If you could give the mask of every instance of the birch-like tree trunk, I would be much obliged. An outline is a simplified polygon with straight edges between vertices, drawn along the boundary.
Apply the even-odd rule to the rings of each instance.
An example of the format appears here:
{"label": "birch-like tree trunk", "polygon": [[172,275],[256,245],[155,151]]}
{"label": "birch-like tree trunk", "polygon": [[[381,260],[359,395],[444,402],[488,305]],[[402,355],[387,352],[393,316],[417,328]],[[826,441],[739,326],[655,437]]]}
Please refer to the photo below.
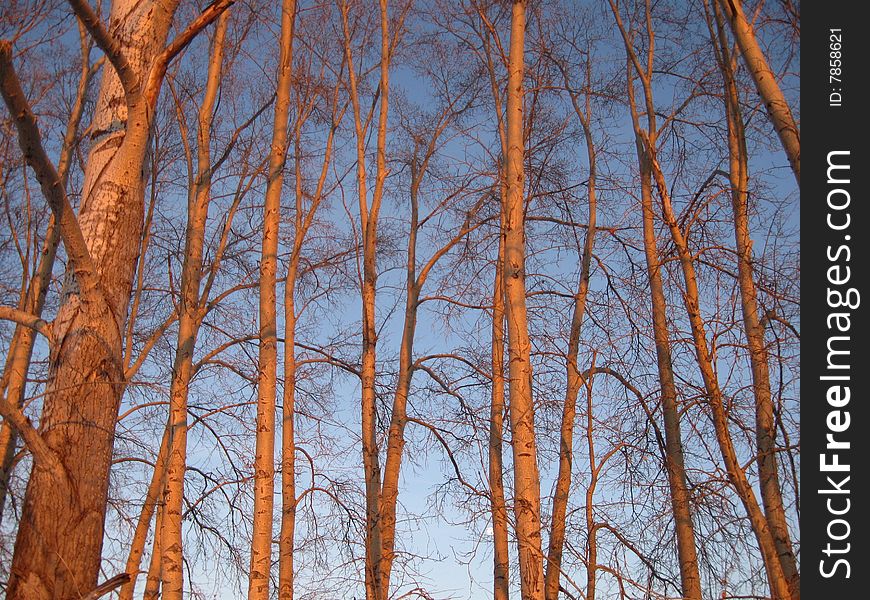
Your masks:
{"label": "birch-like tree trunk", "polygon": [[759,315],[760,309],[753,271],[753,257],[748,212],[749,186],[748,156],[742,112],[736,80],[736,60],[728,43],[718,5],[713,3],[716,31],[710,31],[724,83],[724,103],[728,136],[729,160],[729,176],[742,315],[750,362],[755,400],[757,457],[761,498],[767,520],[776,546],[783,572],[788,581],[792,599],[798,600],[800,596],[800,576],[786,517],[777,461],[775,412],[772,397],[768,355],[764,337],[764,326]]}
{"label": "birch-like tree trunk", "polygon": [[170,386],[170,413],[168,425],[168,450],[163,498],[163,516],[160,530],[162,557],[162,597],[167,600],[181,600],[184,588],[182,522],[184,507],[184,483],[187,464],[187,409],[190,383],[193,372],[193,356],[204,310],[200,294],[206,224],[211,197],[212,166],[210,149],[213,114],[221,79],[228,13],[224,13],[219,20],[214,34],[204,96],[198,114],[196,179],[188,196],[188,220],[185,235],[185,249],[182,270],[178,330],[172,380]]}
{"label": "birch-like tree trunk", "polygon": [[361,431],[366,503],[365,578],[366,600],[383,600],[384,578],[381,571],[383,553],[381,511],[381,476],[379,452],[377,441],[376,392],[377,332],[376,319],[377,263],[376,259],[378,222],[386,174],[386,142],[389,90],[390,39],[387,0],[380,0],[381,53],[380,58],[380,83],[378,93],[378,109],[375,184],[370,204],[368,198],[366,156],[367,121],[362,113],[353,56],[352,37],[349,21],[349,3],[345,0],[341,4],[345,57],[348,68],[348,85],[353,112],[357,161],[357,188],[359,204],[359,221],[362,246],[361,293],[362,316],[361,395]]}
{"label": "birch-like tree trunk", "polygon": [[524,111],[523,104],[524,44],[526,24],[526,1],[514,0],[512,10],[508,79],[507,120],[506,192],[503,217],[505,310],[508,338],[510,418],[514,469],[514,506],[521,590],[523,600],[544,600],[544,583],[540,505],[540,486],[534,425],[534,402],[532,386],[531,350],[526,312],[524,209]]}
{"label": "birch-like tree trunk", "polygon": [[265,198],[259,289],[259,341],[256,452],[254,464],[254,508],[248,595],[249,600],[268,600],[271,566],[271,551],[273,528],[275,459],[274,455],[277,388],[277,261],[281,204],[288,139],[288,120],[291,101],[293,33],[296,13],[296,0],[283,0],[281,6],[280,52],[267,187]]}
{"label": "birch-like tree trunk", "polygon": [[497,76],[490,37],[497,32],[480,32],[484,50],[487,70],[502,154],[502,160],[498,166],[499,212],[499,234],[492,299],[491,356],[491,386],[488,443],[488,480],[490,492],[490,508],[493,533],[493,600],[508,600],[510,567],[508,517],[503,477],[504,473],[503,447],[504,443],[504,419],[506,411],[505,394],[505,307],[504,284],[504,240],[502,234],[506,188],[505,168],[504,159],[507,154],[507,134],[504,121],[502,95]]}
{"label": "birch-like tree trunk", "polygon": [[[680,414],[668,326],[667,305],[662,278],[662,259],[658,250],[652,187],[652,167],[641,141],[642,126],[635,99],[633,70],[642,81],[645,98],[651,103],[652,53],[645,68],[640,62],[631,44],[617,7],[612,1],[611,6],[624,42],[627,56],[628,96],[635,135],[640,178],[644,249],[650,293],[652,324],[660,386],[665,452],[664,461],[668,479],[680,570],[681,588],[684,599],[700,600],[702,596],[700,574],[691,504],[691,492],[688,486],[680,422]],[[647,126],[651,132],[656,130],[655,113],[647,112]],[[652,36],[651,25],[647,20],[648,36]]]}
{"label": "birch-like tree trunk", "polygon": [[[82,201],[77,222],[69,217],[60,222],[67,252],[82,258],[73,261],[64,286],[62,303],[53,326],[49,376],[40,426],[41,437],[60,462],[65,476],[60,478],[35,461],[25,496],[6,598],[78,598],[97,586],[115,423],[123,385],[122,340],[138,245],[130,242],[141,237],[143,202],[143,166],[149,140],[153,109],[162,74],[152,69],[164,45],[177,2],[117,0],[112,5],[108,35],[89,8],[76,1],[74,7],[115,68],[105,69],[91,129],[93,140],[86,167]],[[74,234],[83,241],[84,249],[68,245]]]}
{"label": "birch-like tree trunk", "polygon": [[[576,413],[576,402],[583,382],[578,363],[579,346],[587,299],[596,231],[597,207],[596,189],[597,175],[596,151],[590,128],[591,101],[587,93],[585,106],[581,107],[577,94],[569,89],[573,106],[583,128],[589,167],[587,183],[589,215],[581,259],[581,265],[578,288],[575,294],[566,357],[566,389],[560,429],[559,466],[553,499],[549,541],[545,574],[545,600],[558,600],[560,578],[565,535],[567,507],[571,484],[573,459],[573,438]],[[586,569],[594,586],[594,568],[589,564]],[[594,593],[587,590],[587,599],[592,600]],[[587,533],[594,541],[594,532],[590,528]],[[590,554],[594,549],[594,542],[590,542]],[[567,88],[568,84],[567,74],[563,72]],[[587,511],[591,510],[591,504],[587,503]],[[591,490],[588,495],[591,502]]]}
{"label": "birch-like tree trunk", "polygon": [[[65,188],[81,119],[84,111],[87,90],[98,65],[90,65],[91,40],[80,20],[78,24],[82,62],[78,86],[63,141],[57,168],[60,184]],[[0,387],[7,400],[19,407],[23,405],[27,378],[36,335],[34,330],[19,325],[15,330],[9,348]],[[38,317],[42,314],[60,240],[60,232],[57,220],[53,214],[49,220],[37,269],[31,278],[20,309]],[[0,524],[2,522],[9,482],[14,464],[15,449],[18,437],[17,432],[8,421],[4,420],[0,429],[0,496]]]}
{"label": "birch-like tree trunk", "polygon": [[295,340],[298,317],[295,293],[303,247],[324,195],[324,188],[332,159],[334,135],[345,110],[339,108],[338,83],[332,101],[331,123],[318,180],[309,205],[306,207],[303,179],[302,163],[303,125],[310,116],[316,99],[299,98],[294,129],[295,154],[294,158],[295,188],[294,237],[285,281],[284,298],[284,379],[282,425],[282,487],[282,510],[279,540],[279,580],[278,597],[282,600],[292,600],[294,593],[294,541],[296,522],[297,497],[295,477],[295,456],[296,450],[295,427],[295,409],[298,368],[295,352]]}
{"label": "birch-like tree trunk", "polygon": [[729,21],[732,32],[757,90],[765,105],[769,117],[780,140],[798,184],[800,183],[800,132],[792,114],[790,107],[760,46],[752,26],[744,12],[741,0],[716,0]]}
{"label": "birch-like tree trunk", "polygon": [[510,565],[508,535],[508,518],[503,477],[504,468],[503,459],[505,400],[504,341],[504,288],[503,265],[504,256],[502,236],[499,236],[498,251],[493,288],[491,363],[492,380],[489,427],[488,458],[488,476],[490,491],[490,505],[493,534],[493,600],[509,600],[509,573]]}

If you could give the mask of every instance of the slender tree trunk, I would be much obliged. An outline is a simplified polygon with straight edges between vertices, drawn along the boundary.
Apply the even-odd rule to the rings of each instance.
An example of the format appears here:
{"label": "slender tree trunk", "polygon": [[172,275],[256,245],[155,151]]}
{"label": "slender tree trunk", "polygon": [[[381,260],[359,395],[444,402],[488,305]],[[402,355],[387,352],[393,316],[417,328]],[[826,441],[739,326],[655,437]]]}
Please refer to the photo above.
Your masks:
{"label": "slender tree trunk", "polygon": [[[691,506],[691,492],[688,485],[680,424],[679,409],[668,327],[667,306],[661,272],[662,262],[658,249],[652,188],[652,166],[642,142],[643,132],[635,99],[633,69],[641,80],[647,112],[647,127],[651,132],[656,132],[656,121],[653,109],[651,84],[653,55],[650,51],[646,68],[642,66],[633,48],[616,5],[611,0],[611,7],[624,42],[627,56],[627,88],[633,127],[635,131],[641,190],[644,248],[650,292],[653,332],[661,391],[661,401],[664,426],[665,465],[671,497],[683,597],[690,600],[699,600],[702,596],[700,575]],[[647,2],[647,37],[653,39],[649,12],[651,6]]]}
{"label": "slender tree trunk", "polygon": [[[295,479],[295,409],[297,370],[295,354],[296,313],[294,296],[301,244],[300,234],[301,216],[299,212],[300,204],[300,194],[297,190],[297,239],[285,284],[285,295],[284,376],[283,406],[282,417],[282,457],[281,461],[282,479],[282,505],[281,526],[279,536],[279,582],[278,597],[282,600],[292,600],[294,593],[294,547],[297,499]],[[297,182],[300,175],[297,171]]]}
{"label": "slender tree trunk", "polygon": [[692,600],[698,600],[702,597],[693,521],[691,513],[691,493],[688,486],[685,465],[676,388],[667,321],[667,308],[661,273],[661,263],[657,248],[649,164],[639,147],[644,243],[653,319],[653,331],[656,350],[665,438],[665,464],[671,497],[671,506],[674,520],[683,597]]}
{"label": "slender tree trunk", "polygon": [[[130,576],[130,581],[121,587],[119,600],[132,600],[135,588],[152,518],[158,506],[162,501],[162,493],[165,486],[165,475],[168,450],[169,434],[167,427],[163,434],[151,481],[148,488],[130,546],[125,570]],[[161,529],[155,526],[155,538],[159,538],[161,534]]]}
{"label": "slender tree trunk", "polygon": [[505,307],[504,284],[504,241],[501,231],[504,227],[504,209],[507,191],[504,161],[507,155],[507,135],[503,116],[502,97],[495,70],[489,34],[483,33],[482,39],[502,154],[502,160],[499,165],[499,237],[492,297],[493,301],[491,351],[491,366],[492,378],[488,454],[488,474],[491,497],[490,501],[493,532],[493,600],[509,600],[509,576],[510,564],[508,534],[508,518],[503,477],[504,471],[503,457],[505,402]]}
{"label": "slender tree trunk", "polygon": [[211,196],[211,159],[210,148],[213,113],[220,85],[226,32],[228,23],[228,13],[224,13],[219,19],[214,35],[204,97],[199,110],[197,146],[197,175],[188,199],[188,220],[185,236],[185,249],[179,308],[179,325],[170,391],[170,414],[168,426],[168,452],[163,500],[163,514],[161,531],[162,569],[162,595],[165,600],[181,600],[183,593],[183,549],[182,526],[187,447],[187,408],[190,382],[193,371],[193,356],[203,315],[200,296],[206,223]]}
{"label": "slender tree trunk", "polygon": [[[147,99],[139,96],[128,109],[128,98],[114,69],[105,69],[92,126],[94,141],[88,159],[78,223],[98,284],[96,288],[80,287],[82,271],[68,272],[61,305],[54,326],[49,375],[40,426],[41,436],[50,450],[59,458],[66,476],[61,480],[35,462],[26,490],[6,598],[78,598],[97,586],[115,423],[123,387],[122,340],[138,246],[130,241],[141,237],[143,202],[142,167],[147,149],[152,116]],[[130,74],[142,81],[164,43],[177,4],[118,0],[112,4],[109,29],[124,51]]]}
{"label": "slender tree trunk", "polygon": [[153,539],[151,556],[149,562],[149,567],[146,576],[146,584],[143,594],[143,600],[159,600],[160,594],[162,555],[161,536],[163,516],[163,508],[162,504],[158,504],[156,512],[155,523],[155,534]]}
{"label": "slender tree trunk", "polygon": [[800,132],[792,114],[790,108],[758,42],[752,26],[744,13],[741,0],[717,0],[729,22],[733,33],[758,92],[764,102],[770,119],[785,151],[797,182],[800,183]]}
{"label": "slender tree trunk", "polygon": [[718,43],[717,57],[723,75],[725,112],[728,129],[729,173],[742,314],[750,361],[756,410],[756,435],[758,451],[757,461],[762,502],[784,574],[788,581],[792,599],[798,600],[800,596],[800,576],[785,513],[776,455],[776,429],[767,352],[753,272],[752,243],[749,226],[748,205],[748,154],[743,121],[735,77],[734,59],[731,55],[718,6],[714,4],[717,31],[711,33],[714,45]]}
{"label": "slender tree trunk", "polygon": [[[592,256],[596,231],[597,204],[596,197],[596,155],[589,125],[590,106],[588,95],[585,111],[581,109],[572,93],[572,101],[583,126],[589,165],[589,176],[587,182],[589,209],[588,225],[584,243],[578,289],[575,295],[566,360],[566,389],[560,428],[559,469],[554,493],[545,579],[545,600],[557,600],[565,535],[567,505],[571,486],[573,455],[573,438],[577,398],[583,382],[578,365],[579,346],[588,292]],[[588,536],[595,533],[588,529]],[[589,596],[587,591],[587,600],[593,600]]]}
{"label": "slender tree trunk", "polygon": [[[1,392],[6,397],[7,401],[20,407],[24,404],[27,378],[36,335],[34,330],[18,324],[13,334],[4,368]],[[30,282],[24,302],[19,309],[37,316],[41,316],[53,268],[60,236],[57,223],[52,214],[48,225],[38,268]],[[0,429],[0,498],[0,524],[3,516],[11,476],[14,467],[18,433],[8,420],[4,420]]]}
{"label": "slender tree trunk", "polygon": [[[503,269],[504,253],[502,236],[499,236],[498,251],[493,288],[492,355],[492,379],[488,453],[489,461],[488,465],[490,493],[491,514],[493,533],[493,600],[509,600],[509,569],[508,520],[503,477],[503,439],[505,407],[504,346],[504,284]],[[504,198],[504,185],[500,183],[502,199]]]}
{"label": "slender tree trunk", "polygon": [[512,8],[508,85],[507,120],[506,192],[503,225],[504,249],[505,307],[508,335],[510,420],[512,430],[515,496],[514,506],[520,573],[521,593],[524,600],[543,600],[544,582],[540,510],[540,486],[534,426],[534,402],[532,390],[531,350],[527,324],[525,276],[524,195],[524,135],[523,85],[526,2],[514,0]]}
{"label": "slender tree trunk", "polygon": [[265,197],[264,218],[259,289],[259,361],[256,446],[254,485],[254,514],[248,597],[252,600],[268,600],[271,565],[271,546],[273,529],[274,491],[274,437],[277,390],[277,330],[276,303],[278,238],[281,215],[281,200],[288,139],[287,130],[291,98],[290,89],[292,82],[292,48],[296,6],[296,0],[283,0],[281,7],[280,53],[277,80],[277,87],[267,189]]}
{"label": "slender tree trunk", "polygon": [[728,427],[728,418],[706,337],[705,329],[700,309],[700,299],[693,257],[673,212],[663,173],[656,159],[654,141],[645,132],[641,132],[644,149],[649,161],[661,202],[664,219],[669,229],[679,257],[685,286],[683,297],[692,332],[696,356],[710,405],[717,439],[728,476],[746,510],[758,542],[773,597],[777,600],[785,600],[791,597],[788,585],[767,520],[759,505],[753,489],[738,459]]}
{"label": "slender tree trunk", "polygon": [[366,600],[386,600],[382,593],[389,580],[382,575],[383,544],[381,514],[381,477],[379,451],[377,442],[376,385],[377,336],[376,315],[377,267],[376,257],[378,220],[386,174],[386,140],[389,92],[390,39],[387,0],[380,0],[381,49],[378,123],[376,159],[376,178],[370,206],[368,200],[365,141],[366,131],[360,105],[348,17],[349,7],[346,1],[341,4],[345,56],[348,66],[348,81],[354,120],[357,156],[357,177],[362,245],[362,282],[361,286],[362,318],[361,393],[361,430],[366,502],[365,575]]}
{"label": "slender tree trunk", "polygon": [[419,292],[416,271],[416,245],[418,222],[417,180],[414,166],[412,169],[411,209],[411,220],[406,267],[406,299],[403,330],[399,353],[399,373],[395,391],[390,424],[381,498],[382,551],[381,564],[381,573],[382,581],[381,598],[388,598],[390,576],[395,555],[394,550],[399,477],[404,441],[404,430],[407,423],[407,403],[414,369],[413,360],[413,344],[416,327]]}
{"label": "slender tree trunk", "polygon": [[595,429],[593,407],[593,398],[591,381],[592,373],[585,382],[587,401],[586,409],[587,417],[585,430],[590,471],[590,482],[585,494],[585,518],[587,533],[587,545],[586,568],[587,577],[586,600],[595,600],[597,579],[598,564],[597,529],[594,514],[594,494],[598,484],[601,464],[597,463],[594,440],[594,433]]}

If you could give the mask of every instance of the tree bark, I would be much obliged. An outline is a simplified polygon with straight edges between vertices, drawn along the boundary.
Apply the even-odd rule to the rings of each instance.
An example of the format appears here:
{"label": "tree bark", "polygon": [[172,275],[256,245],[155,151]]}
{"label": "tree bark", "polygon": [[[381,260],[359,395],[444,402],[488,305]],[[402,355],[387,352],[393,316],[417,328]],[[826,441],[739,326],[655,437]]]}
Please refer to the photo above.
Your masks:
{"label": "tree bark", "polygon": [[71,231],[75,218],[63,210],[60,225],[68,254],[82,257],[82,249],[70,244],[73,234],[81,235],[92,267],[84,270],[81,259],[74,261],[64,286],[62,304],[54,324],[49,376],[40,426],[41,436],[63,466],[66,477],[60,481],[36,461],[26,491],[6,598],[76,598],[97,587],[115,423],[123,385],[122,339],[138,246],[129,242],[141,236],[143,201],[142,167],[147,149],[153,112],[149,99],[138,93],[131,81],[144,81],[163,46],[177,3],[116,0],[112,6],[109,29],[113,32],[114,47],[124,55],[124,70],[105,69],[92,126],[94,141],[87,164],[77,231]]}
{"label": "tree bark", "polygon": [[366,129],[362,116],[353,57],[352,40],[348,19],[349,7],[346,1],[341,3],[345,58],[348,66],[348,81],[354,120],[357,156],[357,180],[362,248],[361,298],[362,308],[362,349],[360,374],[361,384],[361,434],[366,503],[365,578],[366,600],[386,600],[383,594],[385,582],[382,572],[383,544],[381,514],[381,477],[379,451],[377,441],[376,386],[377,338],[376,313],[377,265],[376,257],[378,221],[386,172],[386,142],[389,90],[390,41],[387,0],[380,0],[381,53],[375,184],[370,205],[368,198],[365,143]]}
{"label": "tree bark", "polygon": [[212,166],[210,149],[213,114],[221,79],[225,39],[228,23],[228,13],[224,12],[219,20],[213,38],[205,92],[198,115],[197,152],[197,175],[189,192],[188,205],[188,220],[185,235],[185,249],[182,273],[178,331],[170,392],[170,413],[168,425],[168,451],[163,499],[163,514],[161,531],[155,534],[161,536],[162,564],[162,597],[167,600],[181,600],[184,591],[182,522],[187,448],[187,408],[190,384],[193,373],[193,357],[200,326],[204,315],[200,293],[206,225],[211,197]]}
{"label": "tree bark", "polygon": [[663,173],[656,158],[654,141],[641,130],[642,143],[649,162],[659,195],[664,219],[669,229],[679,257],[685,288],[683,297],[692,332],[696,357],[707,394],[718,444],[729,479],[746,511],[758,542],[773,597],[777,600],[786,600],[791,596],[768,522],[759,505],[753,489],[738,459],[728,427],[728,418],[706,337],[705,329],[700,309],[700,299],[693,257],[673,212]]}
{"label": "tree bark", "polygon": [[769,117],[780,140],[798,184],[800,183],[800,132],[788,104],[773,72],[769,65],[756,37],[752,26],[744,13],[741,0],[716,0],[727,17],[733,33],[758,92],[764,103]]}
{"label": "tree bark", "polygon": [[531,349],[528,331],[525,282],[524,189],[524,114],[523,103],[524,43],[526,23],[526,2],[514,0],[512,7],[507,106],[507,124],[506,191],[503,228],[504,248],[505,307],[508,335],[510,424],[512,429],[515,496],[514,507],[522,599],[527,600],[543,600],[544,582],[540,510],[540,486],[534,426],[534,402],[532,386]]}
{"label": "tree bark", "polygon": [[[566,359],[566,389],[560,428],[559,468],[553,496],[552,515],[545,573],[545,600],[557,600],[565,535],[567,507],[571,484],[573,459],[573,437],[576,414],[576,404],[580,389],[584,382],[579,370],[578,361],[579,346],[588,293],[592,257],[596,232],[597,205],[596,192],[597,173],[595,148],[590,128],[590,104],[588,94],[585,109],[581,109],[575,94],[571,93],[572,102],[583,127],[589,166],[589,175],[587,181],[589,212],[588,224],[581,259],[581,267],[577,292],[575,293]],[[587,565],[587,569],[594,583],[594,569]],[[592,600],[593,592],[587,592],[587,600]],[[592,540],[594,533],[590,528],[587,532]]]}
{"label": "tree bark", "polygon": [[[23,405],[27,378],[36,334],[32,329],[19,326],[15,330],[8,352],[0,389],[9,401],[19,407]],[[90,64],[91,43],[83,26],[79,23],[79,31],[81,39],[82,65],[76,96],[67,125],[57,170],[60,183],[65,189],[73,151],[75,147],[79,126],[84,110],[87,91],[96,69]],[[30,281],[21,309],[37,317],[41,317],[60,239],[60,231],[56,218],[51,215],[47,228],[38,267]],[[0,524],[3,516],[9,483],[12,472],[18,433],[5,419],[0,428],[0,495]]]}
{"label": "tree bark", "polygon": [[504,240],[502,234],[506,194],[505,159],[507,155],[507,136],[503,115],[501,91],[496,74],[489,34],[483,32],[482,38],[502,155],[498,168],[499,208],[499,234],[492,299],[491,369],[492,379],[488,447],[488,479],[490,490],[490,508],[493,533],[493,600],[508,600],[510,565],[508,534],[508,518],[503,477],[504,473],[503,449],[504,445],[504,419],[506,411],[505,396],[505,300],[504,291]]}
{"label": "tree bark", "polygon": [[[503,262],[504,258],[502,236],[499,236],[498,252],[493,290],[492,342],[491,346],[492,360],[491,366],[492,380],[489,429],[488,462],[491,514],[493,533],[493,600],[509,600],[509,570],[508,519],[503,478],[503,440],[505,408],[504,331],[505,327]],[[500,182],[501,196],[504,197],[504,185]]]}
{"label": "tree bark", "polygon": [[281,218],[281,202],[288,138],[288,122],[291,99],[290,89],[292,84],[292,49],[297,0],[283,0],[281,6],[280,52],[268,179],[265,201],[259,288],[259,341],[256,453],[254,465],[254,508],[248,598],[252,600],[268,600],[271,566],[271,547],[273,528],[275,459],[274,454],[275,441],[274,437],[277,390],[277,263],[279,226]]}
{"label": "tree bark", "polygon": [[[641,79],[647,111],[647,126],[650,131],[656,131],[655,115],[653,111],[650,82],[652,74],[652,54],[645,70],[641,65],[625,30],[617,7],[610,3],[624,42],[627,56],[628,96],[635,135],[640,178],[644,249],[650,293],[653,333],[661,392],[662,415],[664,423],[664,465],[667,473],[680,569],[681,589],[683,597],[692,600],[700,600],[702,596],[700,573],[692,515],[691,496],[687,478],[680,422],[680,416],[667,317],[667,305],[661,271],[662,261],[658,250],[652,187],[652,167],[641,140],[642,128],[635,99],[633,69]],[[647,36],[652,37],[651,28]]]}
{"label": "tree bark", "polygon": [[784,574],[788,581],[792,599],[800,600],[800,576],[785,513],[776,455],[776,425],[769,370],[769,359],[764,338],[764,327],[759,316],[760,307],[753,272],[752,240],[750,233],[748,209],[748,151],[746,146],[744,125],[735,76],[736,69],[724,29],[718,5],[714,4],[716,31],[710,31],[724,83],[724,104],[728,134],[729,160],[729,175],[742,316],[749,354],[755,400],[757,457],[762,503]]}

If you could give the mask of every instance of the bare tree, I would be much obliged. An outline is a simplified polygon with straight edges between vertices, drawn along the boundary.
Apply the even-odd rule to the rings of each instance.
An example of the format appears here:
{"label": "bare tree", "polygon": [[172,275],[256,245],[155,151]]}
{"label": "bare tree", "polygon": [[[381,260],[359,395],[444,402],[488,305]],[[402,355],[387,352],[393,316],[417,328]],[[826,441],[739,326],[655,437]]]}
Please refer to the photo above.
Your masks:
{"label": "bare tree", "polygon": [[158,14],[145,5],[120,1],[113,4],[108,31],[88,4],[74,0],[73,8],[113,67],[105,72],[92,127],[93,142],[86,170],[82,205],[77,218],[73,213],[56,172],[42,150],[39,133],[10,63],[8,45],[5,49],[1,78],[5,102],[17,119],[21,146],[40,182],[61,229],[61,237],[72,264],[61,307],[52,327],[52,365],[39,433],[28,435],[44,447],[33,455],[35,463],[28,485],[6,597],[75,597],[95,588],[98,574],[114,428],[124,377],[121,365],[122,337],[132,282],[136,245],[126,242],[140,238],[143,189],[141,169],[147,151],[152,114],[168,62],[206,25],[215,19],[229,3],[224,1],[211,6],[171,43],[164,46],[177,2]]}

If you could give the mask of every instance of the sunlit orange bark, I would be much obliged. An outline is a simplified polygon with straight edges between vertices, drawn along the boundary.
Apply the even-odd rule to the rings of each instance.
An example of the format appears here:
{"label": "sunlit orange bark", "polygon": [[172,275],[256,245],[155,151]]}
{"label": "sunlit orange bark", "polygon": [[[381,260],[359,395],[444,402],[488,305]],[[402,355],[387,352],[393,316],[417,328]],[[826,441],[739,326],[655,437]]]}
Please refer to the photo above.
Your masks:
{"label": "sunlit orange bark", "polygon": [[524,136],[523,101],[524,45],[526,22],[526,1],[514,1],[512,6],[507,109],[507,138],[508,150],[505,169],[506,189],[503,220],[505,309],[508,337],[510,418],[514,469],[514,509],[522,596],[524,600],[543,600],[544,582],[540,506],[540,486],[534,425],[534,401],[532,389],[531,347],[529,337],[526,306],[525,267]]}

